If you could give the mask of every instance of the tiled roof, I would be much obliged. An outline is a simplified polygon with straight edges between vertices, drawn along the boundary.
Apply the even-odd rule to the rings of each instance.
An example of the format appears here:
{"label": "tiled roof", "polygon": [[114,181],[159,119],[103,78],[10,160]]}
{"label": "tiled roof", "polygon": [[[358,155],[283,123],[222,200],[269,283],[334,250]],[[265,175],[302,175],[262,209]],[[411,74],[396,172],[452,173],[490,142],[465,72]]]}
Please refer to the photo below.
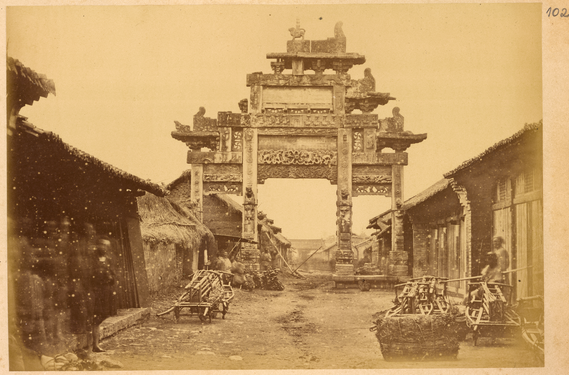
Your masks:
{"label": "tiled roof", "polygon": [[321,239],[291,239],[290,241],[293,247],[297,248],[298,249],[316,249],[320,248],[323,244],[323,240]]}
{"label": "tiled roof", "polygon": [[45,75],[37,73],[31,69],[25,66],[18,60],[11,57],[7,57],[6,70],[7,68],[7,84],[9,89],[14,89],[19,91],[22,96],[24,92],[27,98],[18,98],[24,101],[24,104],[32,104],[33,101],[39,99],[39,97],[47,97],[49,93],[56,95],[56,91],[54,81],[46,77]]}
{"label": "tiled roof", "polygon": [[[437,182],[421,192],[405,201],[400,210],[407,210],[425,201],[431,197],[447,188],[452,180],[444,178]],[[382,224],[378,223],[378,220],[388,214],[393,210],[389,209],[379,215],[376,216],[369,220],[369,224],[366,228],[377,228],[383,231],[386,229],[382,227]]]}
{"label": "tiled roof", "polygon": [[543,127],[543,120],[541,120],[537,123],[529,124],[525,124],[524,128],[516,133],[510,137],[503,140],[497,143],[483,152],[477,156],[464,162],[456,168],[444,174],[444,177],[448,178],[451,177],[458,172],[472,165],[477,162],[481,161],[490,154],[502,148],[506,147],[510,145],[527,133],[538,130]]}
{"label": "tiled roof", "polygon": [[24,120],[23,121],[21,116],[17,126],[18,131],[25,132],[34,136],[47,147],[60,150],[77,160],[91,165],[99,169],[106,174],[115,177],[132,184],[137,188],[161,197],[166,195],[166,191],[161,186],[128,173],[100,160],[89,154],[64,142],[57,134],[43,130]]}
{"label": "tiled roof", "polygon": [[275,236],[277,240],[281,243],[286,246],[290,246],[291,244],[291,242],[282,235],[283,234],[277,233]]}
{"label": "tiled roof", "polygon": [[443,178],[432,185],[428,188],[419,193],[411,198],[405,201],[401,209],[406,210],[415,206],[425,201],[440,192],[447,188],[450,184],[451,180],[446,178]]}

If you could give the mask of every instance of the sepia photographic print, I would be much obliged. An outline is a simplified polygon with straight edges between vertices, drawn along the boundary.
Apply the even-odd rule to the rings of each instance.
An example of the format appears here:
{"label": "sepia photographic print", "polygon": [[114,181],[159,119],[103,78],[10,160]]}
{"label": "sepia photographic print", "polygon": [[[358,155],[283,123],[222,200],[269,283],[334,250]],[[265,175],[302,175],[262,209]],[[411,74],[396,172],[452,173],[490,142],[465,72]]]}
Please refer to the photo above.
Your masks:
{"label": "sepia photographic print", "polygon": [[432,373],[564,373],[567,366],[563,316],[565,289],[563,229],[564,195],[566,132],[562,127],[567,88],[568,5],[560,1],[551,4],[527,2],[475,3],[227,4],[66,3],[8,4],[5,8],[6,39],[6,233],[2,254],[4,300],[0,364],[3,371],[224,371],[285,370]]}

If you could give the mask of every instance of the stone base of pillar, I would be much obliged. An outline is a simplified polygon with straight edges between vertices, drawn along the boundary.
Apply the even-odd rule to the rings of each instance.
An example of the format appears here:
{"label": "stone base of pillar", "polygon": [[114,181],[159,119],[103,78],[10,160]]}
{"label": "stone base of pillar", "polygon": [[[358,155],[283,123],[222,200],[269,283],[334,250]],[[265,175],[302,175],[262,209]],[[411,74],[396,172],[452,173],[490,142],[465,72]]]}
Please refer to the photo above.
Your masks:
{"label": "stone base of pillar", "polygon": [[389,258],[388,275],[393,276],[408,276],[408,253],[404,251],[389,251]]}
{"label": "stone base of pillar", "polygon": [[240,252],[240,260],[243,264],[246,272],[249,271],[257,272],[260,271],[260,252],[255,245],[249,244],[242,244],[242,248]]}
{"label": "stone base of pillar", "polygon": [[389,257],[390,261],[394,263],[398,263],[405,262],[405,264],[407,264],[408,258],[408,253],[405,251],[390,251],[389,253]]}
{"label": "stone base of pillar", "polygon": [[260,272],[260,265],[257,261],[257,263],[251,262],[243,262],[244,266],[244,269],[246,273],[249,272]]}
{"label": "stone base of pillar", "polygon": [[338,250],[335,255],[336,263],[345,264],[352,264],[353,262],[353,252],[348,250],[349,251],[343,250],[345,251],[339,250]]}
{"label": "stone base of pillar", "polygon": [[353,264],[346,264],[336,263],[335,268],[334,274],[339,276],[350,275],[354,275],[354,268]]}

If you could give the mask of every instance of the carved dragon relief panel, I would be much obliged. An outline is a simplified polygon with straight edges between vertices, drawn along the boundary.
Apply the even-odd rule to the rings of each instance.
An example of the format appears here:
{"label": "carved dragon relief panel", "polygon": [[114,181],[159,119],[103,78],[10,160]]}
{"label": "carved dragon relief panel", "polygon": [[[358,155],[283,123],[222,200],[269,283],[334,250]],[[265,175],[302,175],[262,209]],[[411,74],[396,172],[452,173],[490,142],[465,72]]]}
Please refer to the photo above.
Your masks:
{"label": "carved dragon relief panel", "polygon": [[258,134],[261,135],[279,135],[302,136],[322,136],[337,137],[337,130],[334,128],[327,129],[317,128],[284,128],[269,128],[259,129]]}
{"label": "carved dragon relief panel", "polygon": [[259,184],[263,184],[267,178],[288,178],[311,179],[328,179],[332,185],[337,183],[337,169],[333,167],[317,165],[308,165],[304,166],[294,165],[270,165],[263,164],[258,165],[257,174],[257,179]]}
{"label": "carved dragon relief panel", "polygon": [[203,181],[206,182],[242,182],[243,178],[241,174],[235,175],[237,174],[204,174],[203,177]]}
{"label": "carved dragon relief panel", "polygon": [[338,153],[329,151],[316,151],[294,150],[262,150],[258,152],[258,164],[278,164],[289,165],[293,164],[298,165],[332,165],[336,163]]}
{"label": "carved dragon relief panel", "polygon": [[327,113],[316,113],[316,110],[311,110],[315,113],[296,114],[284,113],[266,113],[253,115],[252,125],[256,127],[306,127],[310,128],[317,127],[328,127],[337,128],[342,124],[343,116]]}
{"label": "carved dragon relief panel", "polygon": [[[311,74],[298,75],[278,74],[264,74],[258,73],[256,74],[248,74],[246,84],[253,87],[257,86],[331,86],[335,84],[346,86],[351,82],[349,75],[345,75],[340,77],[336,75],[318,74],[311,75]],[[331,64],[327,62],[327,68],[331,68]]]}
{"label": "carved dragon relief panel", "polygon": [[242,183],[234,183],[212,182],[204,182],[203,185],[204,193],[220,193],[231,194],[242,195]]}
{"label": "carved dragon relief panel", "polygon": [[204,174],[216,175],[231,174],[242,175],[242,166],[239,164],[204,164]]}
{"label": "carved dragon relief panel", "polygon": [[352,182],[355,184],[385,184],[393,182],[391,176],[373,175],[365,175],[361,176],[352,176]]}
{"label": "carved dragon relief panel", "polygon": [[363,184],[352,184],[352,190],[353,196],[366,195],[383,195],[387,197],[391,197],[391,192],[392,190],[391,185]]}

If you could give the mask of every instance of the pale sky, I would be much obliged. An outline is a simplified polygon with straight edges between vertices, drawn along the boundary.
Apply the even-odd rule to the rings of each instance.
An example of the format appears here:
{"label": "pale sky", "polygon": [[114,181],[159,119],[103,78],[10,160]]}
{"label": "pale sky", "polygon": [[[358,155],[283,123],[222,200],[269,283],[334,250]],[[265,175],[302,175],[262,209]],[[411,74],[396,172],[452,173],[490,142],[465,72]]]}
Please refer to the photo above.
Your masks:
{"label": "pale sky", "polygon": [[[277,6],[228,5],[142,6],[7,7],[7,54],[56,82],[57,95],[42,99],[21,111],[35,126],[57,133],[66,142],[134,175],[160,183],[169,183],[190,167],[186,162],[187,146],[171,137],[175,120],[188,125],[200,106],[206,107],[206,117],[217,118],[217,111],[240,111],[236,103],[250,95],[245,83],[246,74],[257,72],[272,73],[266,53],[285,52],[290,27],[294,27],[298,17],[308,40],[332,38],[335,22],[342,21],[348,51],[365,55],[366,63],[350,69],[351,79],[361,79],[365,68],[371,68],[378,92],[390,92],[397,100],[375,110],[380,118],[390,117],[392,108],[398,105],[405,120],[405,130],[429,134],[425,142],[409,147],[409,165],[405,168],[404,195],[408,199],[442,178],[444,174],[530,123],[542,120],[542,85],[541,4],[425,4],[386,5]],[[335,233],[335,188],[326,180],[272,180],[259,187],[259,209],[267,213],[288,238],[317,238]],[[389,208],[390,197],[354,197],[354,233],[362,233],[370,218]]]}

